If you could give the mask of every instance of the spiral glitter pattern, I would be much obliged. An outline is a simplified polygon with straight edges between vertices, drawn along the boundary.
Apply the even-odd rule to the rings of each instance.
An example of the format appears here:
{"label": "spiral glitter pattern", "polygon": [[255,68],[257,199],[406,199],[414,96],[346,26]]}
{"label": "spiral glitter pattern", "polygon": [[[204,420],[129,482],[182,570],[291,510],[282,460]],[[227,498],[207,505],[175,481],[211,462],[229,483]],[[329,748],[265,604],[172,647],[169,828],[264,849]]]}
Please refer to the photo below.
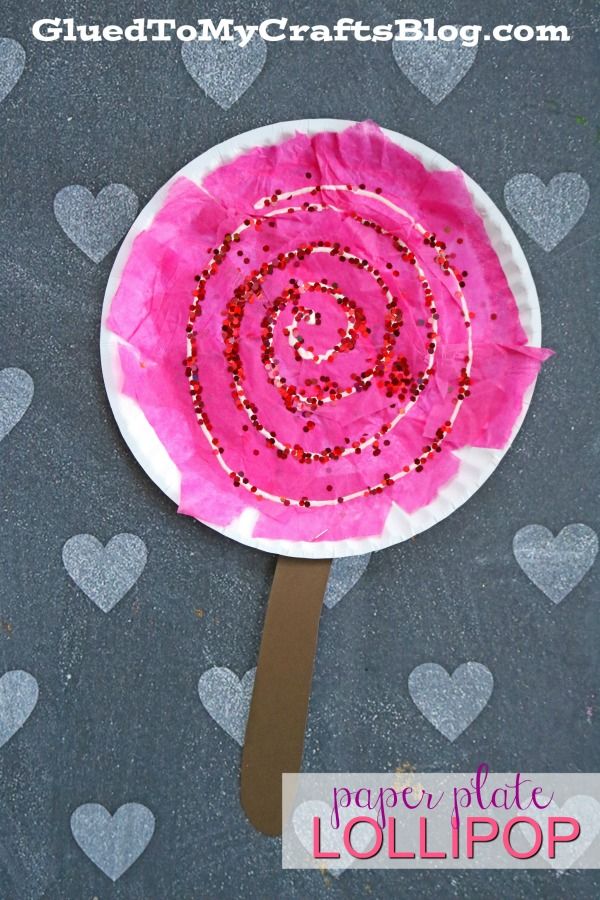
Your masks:
{"label": "spiral glitter pattern", "polygon": [[[350,193],[356,206],[362,196],[386,205],[397,215],[406,219],[408,214],[382,195],[382,189],[348,184],[298,189],[287,192],[278,187],[271,197],[263,197],[254,204],[260,215],[246,219],[212,251],[211,263],[197,279],[198,283],[186,328],[188,353],[185,364],[195,411],[201,428],[219,463],[235,485],[267,500],[303,507],[332,505],[380,493],[411,472],[421,472],[429,460],[439,453],[463,402],[468,398],[472,357],[471,320],[463,289],[467,275],[452,264],[445,253],[446,244],[419,223],[411,222],[415,234],[445,275],[450,277],[455,298],[459,301],[466,331],[464,363],[457,374],[457,385],[448,419],[441,421],[430,444],[416,449],[412,459],[399,460],[386,451],[395,430],[425,390],[434,372],[439,317],[430,285],[414,251],[376,221],[352,211],[351,218],[380,237],[387,258],[384,271],[335,240],[314,239],[262,261],[247,256],[243,238],[248,230],[267,235],[265,225],[277,229],[281,217],[309,217],[312,213],[341,212],[340,208],[322,200],[324,194]],[[274,494],[241,470],[235,470],[227,463],[227,453],[214,431],[203,397],[206,391],[201,374],[202,348],[195,325],[202,315],[210,280],[218,278],[220,266],[232,251],[252,262],[252,270],[237,287],[223,314],[223,355],[231,380],[231,394],[237,410],[250,421],[241,426],[243,431],[256,430],[265,449],[275,452],[278,460],[291,460],[293,465],[334,464],[348,456],[370,452],[374,458],[383,457],[373,483],[364,486],[363,471],[357,473],[358,488],[329,498],[318,491],[298,497]],[[344,435],[343,442],[333,447],[325,446],[326,434],[317,450],[269,429],[252,397],[252,385],[248,380],[241,352],[245,314],[252,303],[259,308],[261,339],[259,346],[265,376],[277,392],[274,402],[303,421],[302,431],[319,433],[319,410],[327,403],[341,406],[358,392],[372,391],[375,406],[387,408],[374,431]],[[374,332],[361,306],[340,290],[338,281],[302,279],[303,263],[324,253],[342,269],[353,267],[371,276],[380,292],[380,309],[374,313],[384,320],[383,343],[376,349],[368,337]],[[422,296],[423,357],[422,370],[412,373],[401,345],[403,317],[401,287],[397,284],[402,266],[413,266],[414,293]],[[335,300],[346,316],[346,327],[337,329],[341,340],[318,354],[296,330],[304,322],[320,327],[323,314],[307,304],[316,293]],[[369,344],[366,355],[348,386],[340,383],[330,372],[336,355],[353,352],[361,340]],[[293,358],[291,367],[275,356],[275,333],[282,317],[291,310],[288,326],[280,326]],[[269,302],[265,283],[277,271],[291,275],[273,302]],[[305,387],[299,388],[281,373],[292,369],[294,381],[301,381]],[[334,484],[326,484],[326,492],[333,493]],[[264,244],[261,252],[267,254],[271,246]]]}

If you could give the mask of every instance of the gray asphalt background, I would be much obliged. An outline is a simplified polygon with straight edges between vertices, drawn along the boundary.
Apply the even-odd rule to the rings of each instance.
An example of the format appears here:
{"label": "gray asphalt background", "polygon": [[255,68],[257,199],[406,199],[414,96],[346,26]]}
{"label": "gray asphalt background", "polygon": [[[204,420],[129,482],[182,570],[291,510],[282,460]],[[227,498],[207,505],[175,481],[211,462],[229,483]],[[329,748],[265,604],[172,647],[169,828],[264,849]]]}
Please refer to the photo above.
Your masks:
{"label": "gray asphalt background", "polygon": [[[124,182],[145,202],[177,169],[218,141],[267,122],[306,117],[373,118],[436,149],[467,171],[504,211],[503,184],[516,173],[532,172],[546,181],[559,171],[578,171],[591,186],[589,209],[568,237],[549,255],[516,228],[536,280],[542,308],[544,343],[557,351],[541,375],[526,424],[496,473],[466,506],[419,538],[375,555],[363,580],[322,621],[305,756],[306,771],[384,771],[411,764],[418,770],[472,770],[484,759],[497,771],[590,771],[600,764],[598,564],[564,602],[556,607],[522,574],[511,553],[512,535],[525,524],[540,523],[556,532],[572,521],[598,528],[597,262],[600,228],[598,6],[595,2],[399,3],[202,3],[45,3],[8,1],[2,4],[0,34],[17,39],[27,50],[26,71],[0,108],[0,232],[1,298],[0,366],[21,366],[34,377],[36,392],[30,411],[0,446],[0,671],[24,668],[40,681],[40,700],[28,724],[0,751],[0,899],[5,900],[194,900],[198,898],[595,897],[600,894],[599,873],[437,872],[351,872],[334,879],[317,871],[281,871],[279,842],[257,834],[244,819],[238,800],[239,748],[207,714],[197,698],[197,678],[212,665],[228,666],[240,676],[255,664],[274,558],[233,543],[175,511],[136,464],[116,430],[104,392],[97,352],[101,303],[114,252],[95,266],[64,236],[53,215],[53,197],[65,184],[82,183],[95,192],[110,182]],[[246,22],[283,14],[298,22],[334,22],[340,14],[377,22],[405,16],[492,25],[499,22],[566,23],[573,30],[571,44],[485,44],[463,82],[436,108],[409,83],[394,63],[390,44],[271,44],[263,72],[237,104],[225,112],[203,94],[184,69],[178,44],[38,44],[30,34],[31,22],[48,15],[119,24],[139,15],[194,19],[231,14]],[[495,689],[487,709],[453,745],[423,718],[408,696],[407,677],[416,665],[434,660],[451,670],[468,659],[483,662],[494,674]],[[70,581],[60,559],[64,541],[83,531],[106,541],[117,532],[134,532],[148,544],[149,563],[130,595],[105,616]],[[100,802],[112,810],[131,799],[147,805],[156,814],[156,834],[142,858],[114,885],[80,852],[69,831],[70,812],[84,802]]]}

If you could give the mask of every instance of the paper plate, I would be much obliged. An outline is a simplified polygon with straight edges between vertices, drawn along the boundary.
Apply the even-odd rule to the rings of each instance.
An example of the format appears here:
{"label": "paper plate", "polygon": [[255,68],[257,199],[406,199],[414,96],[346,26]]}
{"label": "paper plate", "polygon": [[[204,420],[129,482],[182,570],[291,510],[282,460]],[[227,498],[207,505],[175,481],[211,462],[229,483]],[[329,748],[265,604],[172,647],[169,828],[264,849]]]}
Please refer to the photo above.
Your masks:
{"label": "paper plate", "polygon": [[[198,185],[213,170],[251,149],[281,142],[299,132],[309,135],[329,131],[341,131],[356,123],[326,118],[285,122],[262,127],[232,138],[210,149],[184,167],[160,189],[140,213],[122,244],[109,277],[104,298],[100,344],[103,377],[112,410],[123,437],[139,463],[159,488],[177,504],[180,491],[179,471],[139,406],[121,391],[121,374],[118,352],[121,339],[106,327],[107,316],[135,237],[148,227],[162,206],[173,183],[183,175]],[[514,426],[510,442],[501,450],[466,447],[452,452],[461,460],[458,472],[439,492],[432,502],[409,514],[393,503],[382,532],[374,537],[315,542],[255,537],[252,533],[256,518],[251,508],[224,527],[209,526],[223,534],[244,544],[272,553],[307,558],[328,558],[362,554],[381,549],[410,538],[439,522],[468,500],[490,475],[503,457],[523,422],[533,391],[533,383],[525,395],[521,412]],[[531,346],[541,346],[541,324],[537,292],[524,254],[506,219],[488,196],[472,179],[464,175],[474,206],[482,219],[490,241],[499,259],[518,307],[520,319]],[[386,137],[413,155],[429,170],[451,170],[457,167],[439,154],[419,142],[390,130],[382,129]]]}

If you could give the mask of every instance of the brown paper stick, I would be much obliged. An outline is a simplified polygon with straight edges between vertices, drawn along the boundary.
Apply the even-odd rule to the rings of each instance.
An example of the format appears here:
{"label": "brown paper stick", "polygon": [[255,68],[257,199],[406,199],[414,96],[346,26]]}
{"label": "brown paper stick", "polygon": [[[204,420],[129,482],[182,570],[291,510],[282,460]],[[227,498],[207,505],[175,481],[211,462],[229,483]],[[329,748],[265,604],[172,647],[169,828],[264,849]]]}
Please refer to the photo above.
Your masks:
{"label": "brown paper stick", "polygon": [[241,782],[241,801],[250,821],[260,831],[269,835],[279,835],[282,829],[282,772],[294,773],[300,771],[320,615],[332,560],[313,560],[279,557],[268,603],[242,757]]}

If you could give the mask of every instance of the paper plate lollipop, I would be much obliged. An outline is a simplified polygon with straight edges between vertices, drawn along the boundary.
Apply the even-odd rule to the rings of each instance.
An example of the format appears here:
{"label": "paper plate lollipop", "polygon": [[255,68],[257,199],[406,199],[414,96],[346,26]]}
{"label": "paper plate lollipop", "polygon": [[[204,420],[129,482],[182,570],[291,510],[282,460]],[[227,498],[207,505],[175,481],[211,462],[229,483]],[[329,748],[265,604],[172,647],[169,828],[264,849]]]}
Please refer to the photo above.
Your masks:
{"label": "paper plate lollipop", "polygon": [[511,229],[489,198],[463,173],[422,145],[369,123],[314,120],[269,126],[227,141],[193,161],[161,189],[140,215],[120,251],[107,287],[102,332],[103,370],[110,401],[123,436],[148,474],[186,513],[241,542],[281,555],[268,607],[242,764],[242,801],[253,823],[270,834],[280,831],[280,772],[299,770],[319,615],[331,558],[363,553],[399,542],[438,522],[471,496],[496,466],[522,422],[541,361],[539,308],[529,269]]}

